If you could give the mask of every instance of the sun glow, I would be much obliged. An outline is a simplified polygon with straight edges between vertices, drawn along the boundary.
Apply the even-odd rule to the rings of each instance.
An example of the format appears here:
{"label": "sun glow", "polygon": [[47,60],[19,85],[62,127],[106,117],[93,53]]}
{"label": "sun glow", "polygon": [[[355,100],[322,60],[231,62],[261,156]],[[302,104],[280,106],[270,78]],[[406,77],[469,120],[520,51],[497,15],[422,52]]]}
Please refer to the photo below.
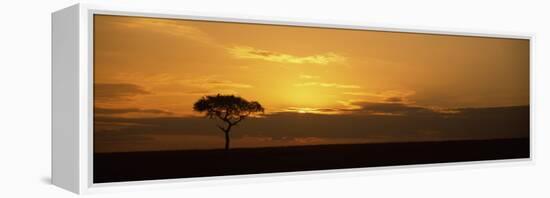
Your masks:
{"label": "sun glow", "polygon": [[307,107],[322,108],[328,107],[334,103],[334,97],[329,89],[324,89],[321,87],[290,87],[283,91],[285,99],[289,106]]}
{"label": "sun glow", "polygon": [[[204,114],[193,111],[195,102],[205,96],[232,95],[260,103],[266,112],[251,115],[235,129],[234,144],[240,147],[286,146],[304,144],[357,143],[366,141],[407,141],[417,138],[424,140],[434,137],[448,139],[470,135],[474,138],[494,136],[499,129],[515,129],[528,125],[530,40],[358,30],[241,23],[99,15],[94,15],[94,112],[94,144],[103,151],[116,151],[219,148],[222,142],[216,121],[204,119]],[[472,129],[464,131],[461,127]],[[488,124],[481,124],[485,119]]]}

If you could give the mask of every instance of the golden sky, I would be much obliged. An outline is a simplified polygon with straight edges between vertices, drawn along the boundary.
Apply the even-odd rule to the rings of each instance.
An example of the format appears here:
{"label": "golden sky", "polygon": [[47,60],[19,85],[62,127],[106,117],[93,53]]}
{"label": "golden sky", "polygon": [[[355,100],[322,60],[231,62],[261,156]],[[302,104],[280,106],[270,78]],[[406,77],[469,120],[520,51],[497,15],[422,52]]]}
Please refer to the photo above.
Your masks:
{"label": "golden sky", "polygon": [[235,94],[250,100],[259,101],[269,113],[288,112],[322,114],[341,114],[362,108],[364,104],[387,104],[449,112],[462,108],[479,108],[529,105],[529,40],[373,31],[216,22],[95,15],[94,20],[94,63],[96,115],[106,115],[128,118],[197,116],[192,111],[192,104],[202,96],[210,94]]}

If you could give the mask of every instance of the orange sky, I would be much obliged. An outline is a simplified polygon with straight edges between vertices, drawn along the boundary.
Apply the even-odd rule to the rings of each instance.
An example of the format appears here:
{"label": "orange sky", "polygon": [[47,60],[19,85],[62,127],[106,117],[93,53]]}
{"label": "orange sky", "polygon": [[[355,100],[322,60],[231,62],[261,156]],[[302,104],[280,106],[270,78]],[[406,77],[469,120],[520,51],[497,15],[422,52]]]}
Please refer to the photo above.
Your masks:
{"label": "orange sky", "polygon": [[[94,19],[94,50],[95,106],[106,111],[106,115],[130,118],[157,117],[182,117],[199,114],[192,113],[192,104],[204,94],[235,94],[250,100],[259,101],[269,113],[288,112],[328,114],[342,114],[347,111],[362,108],[358,104],[371,103],[394,104],[438,110],[442,112],[450,109],[482,107],[519,106],[529,104],[529,40],[437,35],[356,30],[265,25],[96,15]],[[103,115],[97,109],[95,115]]]}

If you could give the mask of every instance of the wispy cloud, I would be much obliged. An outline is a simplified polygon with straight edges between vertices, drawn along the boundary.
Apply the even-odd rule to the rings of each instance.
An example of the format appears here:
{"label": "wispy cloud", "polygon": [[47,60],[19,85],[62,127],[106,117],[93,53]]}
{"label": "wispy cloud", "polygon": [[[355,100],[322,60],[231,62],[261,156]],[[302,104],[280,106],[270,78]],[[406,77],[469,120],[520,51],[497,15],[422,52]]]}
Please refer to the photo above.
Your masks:
{"label": "wispy cloud", "polygon": [[342,93],[346,95],[361,96],[374,96],[387,98],[392,97],[407,97],[415,94],[415,91],[407,90],[388,90],[390,91],[372,92],[344,92]]}
{"label": "wispy cloud", "polygon": [[332,52],[321,54],[306,56],[297,56],[289,54],[266,50],[253,48],[248,46],[236,46],[231,48],[227,48],[228,52],[236,58],[241,59],[254,59],[267,61],[272,62],[284,63],[301,64],[318,64],[325,65],[330,63],[343,62],[347,59],[342,56]]}
{"label": "wispy cloud", "polygon": [[244,89],[253,88],[253,86],[249,84],[244,83],[236,82],[229,80],[220,79],[219,77],[215,76],[205,76],[207,77],[203,77],[191,79],[179,80],[178,82],[180,85],[189,87],[193,88],[199,88],[203,90],[222,89]]}
{"label": "wispy cloud", "polygon": [[344,108],[337,109],[341,112],[364,113],[371,115],[387,115],[400,116],[408,114],[414,114],[418,115],[423,114],[427,112],[431,113],[444,114],[446,115],[460,113],[460,109],[443,108],[439,107],[431,106],[423,106],[417,105],[413,102],[409,101],[405,98],[397,97],[389,97],[391,98],[386,98],[380,101],[358,100],[338,101]]}
{"label": "wispy cloud", "polygon": [[141,73],[121,73],[115,76],[116,80],[137,86],[138,83],[149,88],[146,90],[152,90],[157,96],[162,95],[203,95],[216,93],[231,94],[238,94],[237,90],[253,88],[254,86],[250,84],[224,79],[223,76],[218,75],[198,76],[192,75],[176,76],[172,74],[162,73],[158,74],[148,75]]}
{"label": "wispy cloud", "polygon": [[356,96],[364,98],[369,98],[379,102],[394,103],[415,103],[408,98],[416,93],[414,92],[416,91],[406,90],[389,90],[391,91],[375,92],[344,92],[341,94],[351,96]]}
{"label": "wispy cloud", "polygon": [[309,75],[305,75],[303,74],[298,77],[301,79],[317,79],[321,77],[319,76]]}
{"label": "wispy cloud", "polygon": [[313,82],[307,82],[303,83],[298,83],[293,85],[298,87],[313,86],[317,86],[331,88],[350,89],[357,89],[361,88],[360,86],[356,85],[341,84],[333,83],[314,82]]}
{"label": "wispy cloud", "polygon": [[210,36],[200,29],[191,25],[185,24],[181,22],[176,21],[172,20],[161,19],[147,18],[128,18],[123,21],[113,21],[113,23],[127,28],[139,29],[147,31],[150,31],[183,38],[211,45],[217,45]]}
{"label": "wispy cloud", "polygon": [[150,94],[150,92],[145,90],[144,88],[138,85],[129,83],[94,83],[94,95],[95,99],[104,101],[119,100],[128,100],[135,96],[140,95]]}
{"label": "wispy cloud", "polygon": [[203,83],[204,86],[220,87],[235,88],[252,88],[253,86],[248,84],[240,83],[233,82],[228,80],[209,80]]}
{"label": "wispy cloud", "polygon": [[147,75],[142,73],[120,73],[116,75],[116,79],[120,81],[135,83],[141,83],[149,85],[155,85],[178,84],[188,86],[200,87],[209,88],[219,88],[223,87],[228,88],[252,88],[253,86],[248,84],[242,83],[234,82],[230,80],[223,80],[220,76],[216,75],[204,76],[193,76],[177,77],[173,75],[165,73],[151,75]]}
{"label": "wispy cloud", "polygon": [[344,95],[359,96],[378,96],[380,95],[375,93],[361,92],[343,92]]}
{"label": "wispy cloud", "polygon": [[173,113],[169,111],[158,109],[151,109],[131,108],[109,108],[95,107],[94,109],[94,113],[98,114],[109,115],[116,115],[121,114],[136,113],[155,114],[168,115],[172,115]]}

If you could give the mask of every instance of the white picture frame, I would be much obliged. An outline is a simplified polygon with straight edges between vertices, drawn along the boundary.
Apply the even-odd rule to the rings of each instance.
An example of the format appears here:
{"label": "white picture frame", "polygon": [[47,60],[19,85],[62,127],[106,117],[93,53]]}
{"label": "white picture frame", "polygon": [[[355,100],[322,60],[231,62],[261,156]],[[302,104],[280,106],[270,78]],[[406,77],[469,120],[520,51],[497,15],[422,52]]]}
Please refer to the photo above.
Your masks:
{"label": "white picture frame", "polygon": [[[472,33],[459,30],[421,30],[412,28],[376,27],[328,23],[321,21],[288,19],[268,17],[253,17],[243,14],[239,16],[223,14],[208,14],[176,11],[105,7],[96,5],[77,4],[58,11],[52,14],[52,184],[78,194],[90,193],[106,191],[115,191],[142,188],[157,188],[189,186],[205,184],[199,181],[211,181],[205,185],[217,183],[237,182],[247,182],[243,178],[255,179],[283,175],[307,175],[323,173],[388,169],[420,167],[429,167],[439,166],[443,164],[395,166],[384,168],[359,168],[335,170],[309,171],[294,173],[277,173],[237,176],[220,176],[204,178],[175,179],[97,184],[93,184],[93,63],[93,14],[100,14],[201,20],[299,26],[353,29],[453,35],[526,39],[530,40],[531,56],[533,47],[534,36],[527,34],[496,34],[485,32]],[[530,122],[530,158],[522,159],[482,161],[472,162],[445,163],[445,165],[489,165],[502,162],[514,162],[518,164],[530,164],[533,160],[533,121],[532,117],[534,105],[531,98],[530,110],[531,117]],[[279,176],[273,180],[282,180]]]}

